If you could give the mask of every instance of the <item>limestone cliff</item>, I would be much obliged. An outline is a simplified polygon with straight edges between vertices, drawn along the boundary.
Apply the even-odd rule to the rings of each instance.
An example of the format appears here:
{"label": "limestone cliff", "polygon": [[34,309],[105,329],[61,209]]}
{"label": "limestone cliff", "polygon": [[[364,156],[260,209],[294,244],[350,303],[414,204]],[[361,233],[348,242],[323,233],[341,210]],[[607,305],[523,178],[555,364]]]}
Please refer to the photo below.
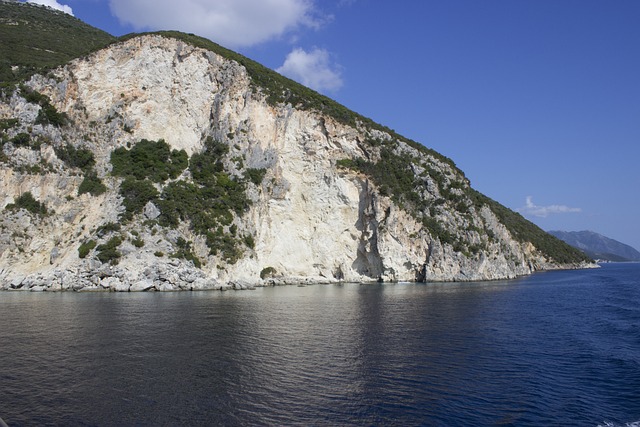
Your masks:
{"label": "limestone cliff", "polygon": [[[2,151],[0,158],[0,288],[157,290],[247,287],[272,283],[356,281],[442,281],[510,278],[543,269],[580,265],[580,256],[565,260],[525,239],[505,222],[505,208],[473,191],[463,174],[447,159],[358,116],[349,122],[312,106],[273,101],[272,96],[240,62],[177,39],[159,35],[144,35],[123,41],[43,75],[35,75],[21,87],[3,92],[0,104]],[[144,173],[126,184],[144,183],[150,194],[139,207],[140,192],[123,189],[130,171],[113,160],[134,162],[146,152],[133,150],[142,141],[166,141],[175,168],[158,179]],[[200,212],[185,209],[194,199],[204,203]],[[73,160],[78,153],[91,154],[91,161]],[[81,189],[90,182],[104,189],[100,191]],[[29,208],[26,202],[47,208],[45,213]],[[204,177],[209,167],[215,168],[207,182]],[[178,167],[180,159],[188,159],[189,166]],[[237,190],[230,203],[225,197]]]}

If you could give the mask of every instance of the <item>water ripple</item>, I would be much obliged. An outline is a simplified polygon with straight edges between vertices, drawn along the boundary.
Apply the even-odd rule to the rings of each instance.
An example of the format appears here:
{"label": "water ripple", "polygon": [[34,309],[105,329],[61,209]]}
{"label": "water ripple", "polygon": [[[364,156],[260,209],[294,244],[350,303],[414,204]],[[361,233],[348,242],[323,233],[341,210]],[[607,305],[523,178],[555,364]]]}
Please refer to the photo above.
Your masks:
{"label": "water ripple", "polygon": [[548,273],[510,282],[444,284],[351,285],[272,288],[251,292],[156,294],[56,294],[0,293],[0,415],[11,427],[28,425],[397,425],[640,426],[640,352],[640,269],[638,265],[613,265],[594,271]]}

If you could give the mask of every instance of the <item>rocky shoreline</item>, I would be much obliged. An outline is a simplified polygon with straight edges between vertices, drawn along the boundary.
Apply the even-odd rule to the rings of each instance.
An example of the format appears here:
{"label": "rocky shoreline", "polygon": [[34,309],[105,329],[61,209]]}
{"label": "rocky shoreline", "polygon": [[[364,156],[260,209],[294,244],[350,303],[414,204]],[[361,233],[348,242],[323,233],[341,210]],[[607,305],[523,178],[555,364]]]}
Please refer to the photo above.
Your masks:
{"label": "rocky shoreline", "polygon": [[0,290],[8,291],[55,292],[69,291],[78,292],[151,292],[194,291],[217,290],[221,291],[232,290],[251,290],[262,287],[289,285],[330,284],[339,282],[321,277],[270,278],[266,279],[250,280],[243,279],[228,281],[222,281],[206,276],[204,272],[196,268],[190,263],[179,260],[174,260],[170,262],[154,264],[146,268],[138,275],[127,269],[106,265],[90,271],[76,271],[68,269],[57,269],[47,273],[38,273],[25,276],[15,276],[1,281]]}
{"label": "rocky shoreline", "polygon": [[[170,262],[153,264],[136,274],[129,269],[105,265],[93,270],[85,271],[75,271],[68,269],[57,269],[47,273],[38,273],[25,276],[15,276],[11,278],[5,278],[0,281],[0,291],[61,292],[67,291],[76,292],[158,292],[226,290],[253,290],[260,287],[295,285],[310,285],[339,283],[342,281],[320,277],[282,277],[251,280],[242,279],[227,281],[222,281],[206,276],[203,271],[194,267],[192,263],[176,260]],[[556,269],[569,269],[598,268],[598,264],[581,264]]]}

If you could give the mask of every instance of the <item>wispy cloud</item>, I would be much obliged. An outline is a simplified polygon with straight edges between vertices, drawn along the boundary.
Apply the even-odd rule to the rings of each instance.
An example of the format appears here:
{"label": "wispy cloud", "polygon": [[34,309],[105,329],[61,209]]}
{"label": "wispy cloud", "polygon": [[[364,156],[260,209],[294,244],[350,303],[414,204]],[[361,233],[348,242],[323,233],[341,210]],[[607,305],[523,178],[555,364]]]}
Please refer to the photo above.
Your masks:
{"label": "wispy cloud", "polygon": [[534,204],[531,196],[526,196],[526,205],[516,210],[523,214],[532,216],[541,217],[546,217],[553,214],[574,213],[582,212],[581,208],[570,207],[565,205],[559,205],[539,206]]}
{"label": "wispy cloud", "polygon": [[335,91],[341,88],[343,84],[339,66],[332,62],[328,51],[324,49],[320,49],[316,48],[308,52],[300,48],[296,48],[289,53],[285,60],[284,64],[276,70],[280,73],[309,87],[318,91]]}
{"label": "wispy cloud", "polygon": [[225,46],[233,48],[258,44],[281,36],[298,28],[316,28],[324,23],[324,18],[317,14],[313,0],[182,0],[178,2],[174,0],[109,0],[110,7],[115,16],[123,23],[132,25],[136,30],[144,30],[171,29],[194,33],[208,38]]}
{"label": "wispy cloud", "polygon": [[59,3],[55,0],[29,0],[26,2],[31,3],[38,4],[48,6],[55,9],[59,10],[73,16],[73,12],[71,7],[67,5],[64,5]]}

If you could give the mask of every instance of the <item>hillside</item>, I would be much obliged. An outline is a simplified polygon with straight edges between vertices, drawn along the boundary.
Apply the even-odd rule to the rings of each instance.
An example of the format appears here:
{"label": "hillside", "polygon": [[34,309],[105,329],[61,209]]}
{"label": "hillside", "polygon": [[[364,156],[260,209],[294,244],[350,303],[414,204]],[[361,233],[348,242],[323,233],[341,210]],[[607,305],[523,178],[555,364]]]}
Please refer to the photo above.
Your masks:
{"label": "hillside", "polygon": [[542,270],[585,266],[588,260],[582,253],[546,233],[519,215],[477,192],[451,160],[372,121],[248,59],[204,39],[176,32],[127,36],[103,48],[4,90],[0,99],[0,201],[4,209],[0,225],[0,287],[57,291],[72,286],[85,290],[161,290],[245,287],[269,284],[350,281],[433,281],[502,279]]}
{"label": "hillside", "polygon": [[0,1],[0,81],[10,81],[24,76],[31,72],[44,67],[52,67],[60,65],[114,41],[114,37],[103,31],[93,27],[65,13],[34,4],[16,2]]}
{"label": "hillside", "polygon": [[564,232],[566,231],[548,231],[553,235],[574,247],[581,250],[594,259],[620,262],[629,261],[640,261],[640,252],[630,246],[592,231]]}

